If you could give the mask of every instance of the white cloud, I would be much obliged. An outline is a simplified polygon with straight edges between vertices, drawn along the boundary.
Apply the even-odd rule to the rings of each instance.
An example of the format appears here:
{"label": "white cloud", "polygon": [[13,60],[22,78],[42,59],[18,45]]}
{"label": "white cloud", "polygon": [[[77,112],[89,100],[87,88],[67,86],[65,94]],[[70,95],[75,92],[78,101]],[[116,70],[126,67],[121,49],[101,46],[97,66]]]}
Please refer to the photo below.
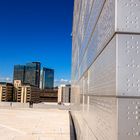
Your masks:
{"label": "white cloud", "polygon": [[54,86],[58,86],[62,84],[63,85],[71,84],[71,81],[67,79],[62,78],[62,79],[59,80],[57,79],[54,80]]}
{"label": "white cloud", "polygon": [[11,84],[12,80],[10,77],[9,77],[0,77],[0,82],[10,82]]}
{"label": "white cloud", "polygon": [[66,79],[62,79],[59,81],[64,82],[68,82],[68,80]]}

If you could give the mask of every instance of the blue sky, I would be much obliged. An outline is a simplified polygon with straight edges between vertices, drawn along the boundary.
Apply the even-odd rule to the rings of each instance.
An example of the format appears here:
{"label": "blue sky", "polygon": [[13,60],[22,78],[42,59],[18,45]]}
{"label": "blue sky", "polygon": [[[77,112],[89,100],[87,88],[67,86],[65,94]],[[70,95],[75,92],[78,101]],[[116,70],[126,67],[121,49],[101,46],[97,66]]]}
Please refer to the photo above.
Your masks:
{"label": "blue sky", "polygon": [[12,78],[13,72],[13,68],[14,64],[23,64],[27,62],[34,61],[40,61],[44,66],[55,69],[55,77],[56,81],[65,81],[70,80],[71,76],[71,45],[72,47],[71,38],[72,27],[73,5],[73,0],[2,0],[0,3],[0,79],[1,81],[5,79]]}

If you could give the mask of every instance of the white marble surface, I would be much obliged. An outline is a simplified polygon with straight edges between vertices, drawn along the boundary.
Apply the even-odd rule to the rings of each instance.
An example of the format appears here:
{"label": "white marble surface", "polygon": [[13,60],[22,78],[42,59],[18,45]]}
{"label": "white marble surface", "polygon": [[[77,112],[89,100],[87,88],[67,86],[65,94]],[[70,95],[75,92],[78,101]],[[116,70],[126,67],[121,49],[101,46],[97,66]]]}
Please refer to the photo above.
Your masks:
{"label": "white marble surface", "polygon": [[69,116],[68,111],[55,109],[0,109],[0,140],[70,140],[70,133]]}

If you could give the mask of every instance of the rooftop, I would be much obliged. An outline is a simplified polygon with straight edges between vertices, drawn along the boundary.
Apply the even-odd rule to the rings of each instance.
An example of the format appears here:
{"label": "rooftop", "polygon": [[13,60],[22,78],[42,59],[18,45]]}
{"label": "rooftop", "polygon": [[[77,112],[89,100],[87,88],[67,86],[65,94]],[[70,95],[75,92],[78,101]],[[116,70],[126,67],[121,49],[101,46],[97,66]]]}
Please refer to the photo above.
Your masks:
{"label": "rooftop", "polygon": [[70,140],[70,125],[69,114],[67,110],[60,110],[56,108],[41,109],[37,108],[36,109],[24,108],[16,108],[4,107],[6,108],[0,107],[0,140]]}

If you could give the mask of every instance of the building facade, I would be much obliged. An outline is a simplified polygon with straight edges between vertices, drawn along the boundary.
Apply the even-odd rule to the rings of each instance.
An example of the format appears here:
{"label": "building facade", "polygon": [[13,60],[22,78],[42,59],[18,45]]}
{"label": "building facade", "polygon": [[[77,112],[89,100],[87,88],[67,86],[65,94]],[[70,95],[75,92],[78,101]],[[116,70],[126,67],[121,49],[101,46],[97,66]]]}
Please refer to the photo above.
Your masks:
{"label": "building facade", "polygon": [[0,101],[3,102],[9,102],[13,101],[13,84],[10,83],[0,82]]}
{"label": "building facade", "polygon": [[58,89],[57,88],[55,89],[51,89],[41,90],[40,98],[40,102],[57,102],[58,100]]}
{"label": "building facade", "polygon": [[78,140],[136,140],[140,139],[140,117],[139,113],[140,105],[140,38],[140,14],[139,10],[140,6],[140,1],[136,0],[75,0],[74,11],[73,31],[72,64],[72,113],[73,118],[76,129],[77,137]]}
{"label": "building facade", "polygon": [[14,68],[14,74],[13,79],[16,80],[21,80],[22,83],[27,83],[31,85],[35,85],[34,86],[40,87],[40,72],[41,66],[40,62],[31,62],[33,63],[28,63],[25,65],[15,65]]}
{"label": "building facade", "polygon": [[25,66],[23,65],[15,65],[14,67],[14,71],[13,80],[21,80],[22,83],[24,83],[25,79]]}
{"label": "building facade", "polygon": [[60,85],[58,89],[58,103],[70,103],[71,99],[71,85]]}
{"label": "building facade", "polygon": [[21,82],[20,83],[18,79],[17,82],[15,79],[14,84],[15,90],[16,102],[25,103],[29,103],[27,102],[33,101],[35,103],[39,103],[40,101],[40,89],[36,86],[31,85],[27,84],[20,84]]}
{"label": "building facade", "polygon": [[40,62],[33,62],[31,63],[27,63],[25,67],[25,82],[23,83],[28,83],[35,86],[40,87],[40,72],[41,66]]}
{"label": "building facade", "polygon": [[45,90],[46,89],[53,89],[54,85],[54,70],[53,69],[43,68],[41,72],[40,88]]}

